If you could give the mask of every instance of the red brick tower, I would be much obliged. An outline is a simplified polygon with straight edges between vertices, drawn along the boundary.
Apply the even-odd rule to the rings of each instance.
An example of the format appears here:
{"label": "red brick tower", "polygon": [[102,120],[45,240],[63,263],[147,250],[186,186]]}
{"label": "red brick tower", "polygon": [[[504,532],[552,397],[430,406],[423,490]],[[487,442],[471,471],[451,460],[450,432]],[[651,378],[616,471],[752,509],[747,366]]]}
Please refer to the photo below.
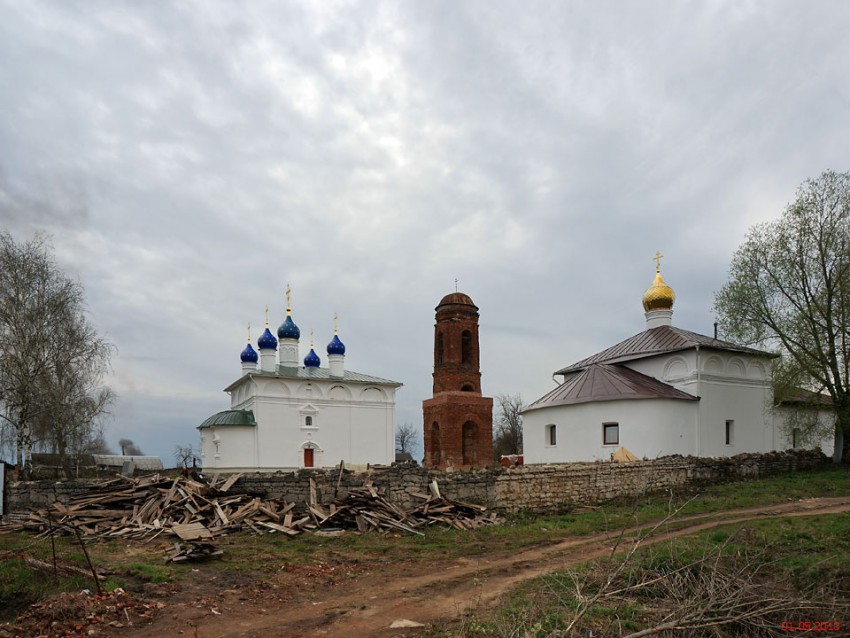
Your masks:
{"label": "red brick tower", "polygon": [[425,454],[425,467],[463,469],[492,466],[492,397],[482,397],[480,381],[478,325],[478,308],[467,294],[456,292],[445,296],[436,308],[433,386],[433,398],[423,401]]}

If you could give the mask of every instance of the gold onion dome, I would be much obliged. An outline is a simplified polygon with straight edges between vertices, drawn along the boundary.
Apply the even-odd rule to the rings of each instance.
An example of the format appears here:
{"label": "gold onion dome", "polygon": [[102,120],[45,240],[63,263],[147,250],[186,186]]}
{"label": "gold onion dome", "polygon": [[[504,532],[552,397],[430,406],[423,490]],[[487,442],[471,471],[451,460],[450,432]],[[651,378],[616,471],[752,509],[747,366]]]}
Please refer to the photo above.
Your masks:
{"label": "gold onion dome", "polygon": [[665,283],[660,274],[660,270],[657,270],[653,283],[645,292],[642,298],[643,307],[645,311],[658,310],[672,310],[675,299],[675,292]]}

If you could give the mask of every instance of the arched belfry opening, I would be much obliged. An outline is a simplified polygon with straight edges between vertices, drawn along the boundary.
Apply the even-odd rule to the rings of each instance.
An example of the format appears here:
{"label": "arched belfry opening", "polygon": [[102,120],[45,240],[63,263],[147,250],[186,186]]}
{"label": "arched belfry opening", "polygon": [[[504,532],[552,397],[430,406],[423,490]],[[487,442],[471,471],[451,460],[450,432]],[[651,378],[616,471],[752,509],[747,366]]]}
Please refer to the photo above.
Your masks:
{"label": "arched belfry opening", "polygon": [[475,467],[487,467],[493,465],[492,452],[492,397],[482,397],[478,330],[479,310],[468,295],[456,291],[445,296],[436,307],[433,385],[433,396],[423,402],[425,445],[425,466],[440,469],[463,469]]}

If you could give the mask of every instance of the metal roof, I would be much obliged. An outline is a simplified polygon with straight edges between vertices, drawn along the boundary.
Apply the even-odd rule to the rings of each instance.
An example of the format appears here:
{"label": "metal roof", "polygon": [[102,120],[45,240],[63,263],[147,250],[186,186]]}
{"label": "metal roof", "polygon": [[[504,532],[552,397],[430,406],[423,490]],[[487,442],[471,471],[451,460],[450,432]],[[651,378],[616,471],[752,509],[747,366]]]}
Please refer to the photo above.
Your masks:
{"label": "metal roof", "polygon": [[345,370],[342,377],[331,377],[329,368],[278,365],[275,372],[266,372],[260,371],[252,372],[240,378],[225,389],[226,393],[249,377],[263,377],[297,379],[310,380],[308,379],[335,381],[364,384],[389,385],[396,387],[402,387],[402,383],[382,378],[372,376],[348,370]]}
{"label": "metal roof", "polygon": [[578,371],[596,363],[617,363],[700,347],[717,350],[774,358],[778,355],[717,339],[671,326],[666,325],[646,330],[598,353],[553,373],[563,375]]}
{"label": "metal roof", "polygon": [[647,399],[664,399],[698,401],[699,398],[649,376],[623,366],[606,364],[593,364],[584,369],[568,376],[562,384],[528,406],[525,411],[547,407],[605,401]]}
{"label": "metal roof", "polygon": [[257,424],[252,410],[226,410],[215,414],[208,418],[198,426],[198,430],[216,425],[225,425],[248,426],[256,427]]}
{"label": "metal roof", "polygon": [[826,408],[832,407],[833,403],[831,396],[823,392],[815,392],[796,387],[790,390],[785,397],[778,401],[777,405],[798,405],[808,407],[820,406]]}
{"label": "metal roof", "polygon": [[155,456],[121,455],[100,455],[96,454],[92,456],[97,465],[112,467],[122,467],[123,463],[127,461],[132,461],[138,470],[160,470],[164,469],[162,461],[159,457]]}

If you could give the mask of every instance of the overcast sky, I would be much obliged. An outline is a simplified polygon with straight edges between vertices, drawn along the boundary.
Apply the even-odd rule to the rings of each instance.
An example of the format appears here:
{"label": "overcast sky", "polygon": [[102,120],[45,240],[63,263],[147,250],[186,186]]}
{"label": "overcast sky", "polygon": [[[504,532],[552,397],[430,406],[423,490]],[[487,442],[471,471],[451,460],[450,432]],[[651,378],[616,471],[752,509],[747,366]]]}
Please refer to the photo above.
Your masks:
{"label": "overcast sky", "polygon": [[527,404],[553,387],[551,372],[645,329],[640,297],[653,278],[655,250],[663,252],[662,273],[677,294],[673,325],[711,335],[713,296],[726,279],[730,258],[751,225],[778,217],[801,183],[827,169],[850,170],[850,3],[842,1],[619,2],[447,1],[373,2],[0,0],[0,226],[22,242],[38,231],[50,233],[59,263],[85,286],[92,321],[117,347],[108,381],[119,397],[106,431],[113,448],[123,436],[171,464],[175,445],[198,444],[197,424],[231,404],[222,389],[238,377],[248,322],[257,340],[268,304],[272,329],[283,321],[285,284],[292,284],[293,317],[302,330],[302,359],[313,328],[324,367],[336,311],[348,369],[400,381],[396,419],[421,427],[421,401],[431,395],[434,306],[457,285],[479,305],[483,393],[520,393]]}

